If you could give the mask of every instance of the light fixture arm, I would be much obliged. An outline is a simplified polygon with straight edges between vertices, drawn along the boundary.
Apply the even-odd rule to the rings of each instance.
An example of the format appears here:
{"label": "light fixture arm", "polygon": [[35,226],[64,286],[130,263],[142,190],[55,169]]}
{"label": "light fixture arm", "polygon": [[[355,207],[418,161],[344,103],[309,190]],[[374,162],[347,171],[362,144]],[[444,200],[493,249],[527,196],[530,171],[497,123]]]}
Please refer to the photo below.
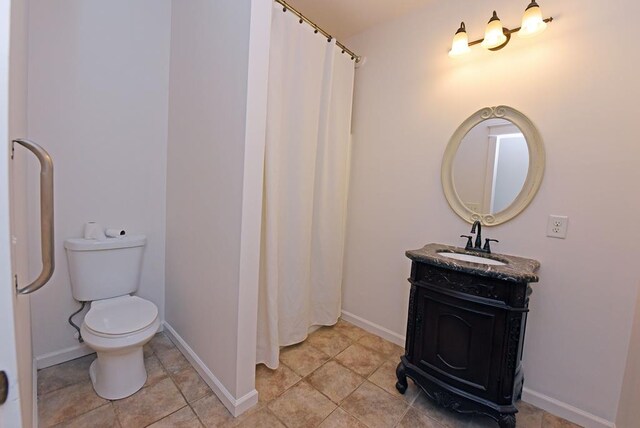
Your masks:
{"label": "light fixture arm", "polygon": [[[511,34],[518,33],[516,32],[520,31],[521,27],[513,28],[515,29],[510,29],[503,27],[503,32],[507,38],[507,41],[503,44],[497,47],[490,49],[491,50],[499,50],[503,48],[509,42]],[[468,45],[471,46],[479,44],[483,42],[484,38],[482,39],[475,40],[469,42]],[[543,22],[548,23],[553,21],[553,17],[551,17],[544,19]]]}

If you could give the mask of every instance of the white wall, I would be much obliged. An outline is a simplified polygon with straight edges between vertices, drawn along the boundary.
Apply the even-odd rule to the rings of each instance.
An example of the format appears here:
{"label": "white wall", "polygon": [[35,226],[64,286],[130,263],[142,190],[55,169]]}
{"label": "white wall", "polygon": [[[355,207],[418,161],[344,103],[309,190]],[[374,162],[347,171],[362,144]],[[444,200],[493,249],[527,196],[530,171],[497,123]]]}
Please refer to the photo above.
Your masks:
{"label": "white wall", "polygon": [[244,158],[244,165],[239,277],[238,319],[238,339],[236,365],[238,374],[236,381],[238,395],[247,391],[245,397],[252,394],[255,389],[256,348],[260,252],[261,239],[264,160],[266,137],[267,105],[269,64],[271,38],[272,2],[263,0],[251,0],[251,13],[248,70],[247,107]]}
{"label": "white wall", "polygon": [[[220,392],[232,401],[222,401],[233,408],[235,400],[258,399],[254,387],[257,282],[262,178],[262,153],[264,142],[264,110],[266,106],[266,78],[269,30],[270,3],[263,0],[230,0],[218,1],[195,0],[187,2],[174,2],[172,12],[171,71],[167,191],[166,322],[192,349],[222,388]],[[251,50],[256,55],[250,63],[250,32],[254,31]],[[249,109],[247,98],[256,96]],[[252,83],[248,86],[248,74]]]}
{"label": "white wall", "polygon": [[[84,221],[95,220],[107,226],[122,227],[131,232],[146,234],[148,238],[139,295],[156,303],[163,318],[164,298],[165,215],[165,194],[171,4],[169,0],[140,0],[125,2],[84,1],[63,0],[59,1],[33,0],[30,5],[29,28],[28,136],[49,150],[55,165],[55,226],[56,271],[50,283],[32,297],[32,311],[34,352],[38,356],[78,345],[66,318],[80,305],[72,299],[63,239],[81,236]],[[39,236],[30,242],[32,276],[39,268]],[[38,231],[38,206],[30,206],[32,230]],[[31,201],[38,201],[34,188]]]}
{"label": "white wall", "polygon": [[[29,75],[29,136],[49,149],[55,164],[57,270],[50,284],[35,296],[33,304],[33,333],[35,349],[42,367],[91,351],[78,345],[65,318],[79,306],[71,297],[63,239],[81,234],[84,221],[93,220],[148,235],[140,294],[156,303],[164,319],[165,296],[168,322],[237,404],[239,413],[258,399],[254,386],[257,286],[271,2],[267,0],[175,2],[140,1],[117,4],[94,1],[54,3],[35,0],[30,14]],[[38,230],[37,186],[31,183],[31,228]],[[39,235],[31,236],[32,276],[39,267]]]}
{"label": "white wall", "polygon": [[[537,403],[559,412],[545,396],[559,401],[563,414],[592,425],[615,420],[625,366],[639,274],[635,268],[640,231],[635,214],[640,211],[640,199],[635,188],[640,179],[637,116],[639,50],[619,43],[634,38],[635,29],[621,24],[640,13],[640,3],[629,1],[611,2],[570,0],[543,3],[543,12],[557,18],[542,35],[528,41],[514,37],[509,46],[495,54],[473,46],[471,55],[454,61],[446,55],[452,37],[461,20],[465,20],[471,39],[480,37],[494,7],[507,27],[518,26],[526,2],[457,0],[431,3],[425,9],[347,40],[347,45],[368,58],[365,66],[357,70],[353,126],[354,144],[344,283],[344,310],[404,336],[406,321],[409,263],[403,252],[433,242],[464,245],[458,235],[469,231],[469,225],[455,216],[444,198],[440,182],[440,161],[449,138],[462,121],[481,107],[505,104],[521,110],[536,124],[546,144],[547,160],[544,180],[536,199],[520,216],[501,226],[485,229],[485,236],[500,239],[494,251],[534,258],[541,262],[540,283],[534,285],[524,356],[527,389],[536,392]],[[570,216],[567,240],[545,237],[547,215],[561,214]]]}

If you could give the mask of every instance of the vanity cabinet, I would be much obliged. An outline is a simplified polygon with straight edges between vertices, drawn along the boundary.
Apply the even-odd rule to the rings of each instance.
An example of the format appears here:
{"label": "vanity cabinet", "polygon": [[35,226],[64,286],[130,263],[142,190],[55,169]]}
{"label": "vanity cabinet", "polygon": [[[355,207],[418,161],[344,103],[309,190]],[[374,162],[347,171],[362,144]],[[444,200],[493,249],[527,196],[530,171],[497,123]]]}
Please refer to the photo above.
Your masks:
{"label": "vanity cabinet", "polygon": [[412,259],[410,300],[409,304],[405,355],[401,359],[397,369],[397,389],[403,394],[407,387],[407,377],[413,379],[431,399],[445,408],[462,413],[478,413],[488,415],[497,421],[501,427],[514,427],[516,408],[514,404],[521,394],[523,383],[523,373],[521,363],[529,300],[531,289],[528,283],[537,281],[536,271],[539,265],[537,261],[511,256],[495,256],[507,263],[503,266],[490,266],[449,259],[439,255],[443,252],[466,252],[461,249],[431,243],[422,249],[407,252],[407,256]]}

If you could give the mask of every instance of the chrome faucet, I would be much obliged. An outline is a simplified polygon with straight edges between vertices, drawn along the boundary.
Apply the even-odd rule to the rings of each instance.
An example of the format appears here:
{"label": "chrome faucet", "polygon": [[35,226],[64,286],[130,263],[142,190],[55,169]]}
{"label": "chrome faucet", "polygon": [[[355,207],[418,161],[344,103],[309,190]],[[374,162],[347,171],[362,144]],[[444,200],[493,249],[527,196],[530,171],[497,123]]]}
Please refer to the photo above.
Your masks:
{"label": "chrome faucet", "polygon": [[474,251],[491,254],[490,242],[499,242],[498,240],[486,238],[485,241],[484,248],[482,245],[482,238],[481,234],[482,226],[480,221],[476,220],[473,224],[470,234],[476,234],[475,243],[476,244],[472,244],[472,236],[466,235],[461,235],[461,237],[467,238],[467,243],[464,249],[470,251]]}

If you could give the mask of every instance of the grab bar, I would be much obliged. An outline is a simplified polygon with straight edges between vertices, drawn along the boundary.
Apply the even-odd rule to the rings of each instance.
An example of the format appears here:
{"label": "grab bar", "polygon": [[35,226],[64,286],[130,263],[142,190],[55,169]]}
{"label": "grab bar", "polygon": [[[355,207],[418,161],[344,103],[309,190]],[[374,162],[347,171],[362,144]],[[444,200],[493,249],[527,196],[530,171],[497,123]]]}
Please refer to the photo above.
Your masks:
{"label": "grab bar", "polygon": [[55,267],[54,244],[54,210],[53,187],[53,165],[52,160],[47,151],[37,144],[31,141],[24,139],[17,139],[12,141],[12,154],[14,149],[14,143],[18,143],[33,153],[39,160],[41,169],[40,176],[40,204],[41,244],[42,270],[38,277],[31,283],[19,289],[16,277],[16,284],[17,292],[21,294],[29,294],[36,291],[46,284],[53,274]]}

